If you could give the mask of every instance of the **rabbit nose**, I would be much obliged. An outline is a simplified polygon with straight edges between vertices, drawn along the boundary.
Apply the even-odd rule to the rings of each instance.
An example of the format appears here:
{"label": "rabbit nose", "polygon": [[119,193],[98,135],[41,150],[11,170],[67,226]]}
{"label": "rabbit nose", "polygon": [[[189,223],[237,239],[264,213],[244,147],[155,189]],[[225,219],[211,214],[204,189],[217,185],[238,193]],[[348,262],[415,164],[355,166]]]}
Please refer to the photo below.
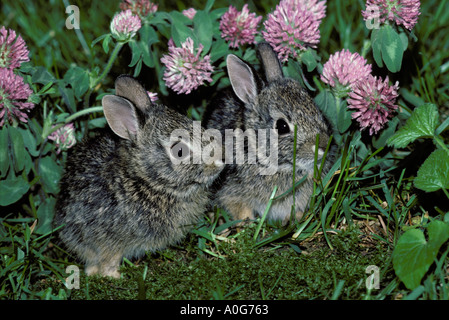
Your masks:
{"label": "rabbit nose", "polygon": [[[323,156],[325,150],[326,150],[329,139],[329,137],[325,134],[320,134],[319,138],[318,149],[318,154],[319,156]],[[312,150],[314,154],[316,150],[315,145],[312,145]]]}

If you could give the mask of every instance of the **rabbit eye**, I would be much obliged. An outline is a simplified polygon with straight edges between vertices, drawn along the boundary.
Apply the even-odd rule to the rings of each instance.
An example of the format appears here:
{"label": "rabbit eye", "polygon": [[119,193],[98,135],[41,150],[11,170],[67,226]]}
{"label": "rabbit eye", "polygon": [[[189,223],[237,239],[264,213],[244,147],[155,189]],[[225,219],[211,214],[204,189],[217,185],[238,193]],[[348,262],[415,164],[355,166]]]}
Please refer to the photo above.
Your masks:
{"label": "rabbit eye", "polygon": [[171,146],[170,152],[173,157],[179,160],[183,160],[189,156],[190,154],[190,148],[185,143],[181,142],[177,142]]}
{"label": "rabbit eye", "polygon": [[275,129],[278,130],[278,134],[281,135],[282,135],[290,133],[290,128],[287,122],[283,119],[278,119],[275,124]]}

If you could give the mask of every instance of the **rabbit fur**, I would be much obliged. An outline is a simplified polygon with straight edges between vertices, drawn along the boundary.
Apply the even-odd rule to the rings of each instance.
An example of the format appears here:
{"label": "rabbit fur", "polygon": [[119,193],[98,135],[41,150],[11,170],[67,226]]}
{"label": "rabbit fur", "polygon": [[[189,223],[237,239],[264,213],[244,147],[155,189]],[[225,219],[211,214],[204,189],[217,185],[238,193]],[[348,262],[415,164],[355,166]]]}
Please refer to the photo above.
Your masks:
{"label": "rabbit fur", "polygon": [[[246,159],[244,164],[236,164],[236,154],[235,143],[230,147],[226,144],[227,148],[233,148],[233,162],[226,161],[226,168],[217,180],[214,204],[230,213],[236,219],[254,219],[256,215],[263,215],[275,185],[278,189],[276,195],[283,194],[293,186],[293,168],[294,126],[297,124],[296,182],[306,175],[306,179],[295,191],[295,211],[292,215],[293,193],[272,203],[267,219],[274,220],[281,220],[285,225],[292,216],[299,220],[306,209],[313,190],[313,177],[316,137],[319,133],[318,165],[320,163],[328,143],[331,131],[327,122],[309,95],[296,80],[284,77],[280,62],[269,44],[261,42],[257,49],[265,74],[265,79],[260,78],[253,67],[234,55],[227,56],[227,69],[233,91],[225,93],[215,101],[209,105],[203,121],[206,128],[218,129],[224,137],[226,129],[254,130],[263,129],[276,129],[278,145],[277,169],[274,174],[260,174],[260,169],[267,165],[259,161],[255,164],[250,164]],[[332,164],[333,147],[331,149],[324,164],[323,173],[327,172]],[[250,145],[257,143],[248,139],[246,143],[246,153]],[[282,128],[276,128],[279,124]]]}
{"label": "rabbit fur", "polygon": [[83,141],[69,154],[64,175],[60,184],[60,193],[56,207],[55,225],[63,225],[59,234],[66,247],[85,262],[85,270],[88,275],[97,274],[105,276],[120,277],[119,266],[123,257],[139,257],[147,251],[156,251],[181,241],[191,226],[195,224],[204,211],[209,201],[209,187],[224,167],[219,161],[208,164],[193,164],[189,162],[175,163],[172,158],[187,153],[187,158],[197,151],[193,149],[191,141],[171,141],[171,133],[177,129],[184,129],[188,132],[192,132],[192,120],[162,105],[151,103],[146,91],[134,78],[127,76],[119,76],[115,84],[116,95],[108,95],[103,98],[102,103],[106,119],[110,126],[101,135]]}

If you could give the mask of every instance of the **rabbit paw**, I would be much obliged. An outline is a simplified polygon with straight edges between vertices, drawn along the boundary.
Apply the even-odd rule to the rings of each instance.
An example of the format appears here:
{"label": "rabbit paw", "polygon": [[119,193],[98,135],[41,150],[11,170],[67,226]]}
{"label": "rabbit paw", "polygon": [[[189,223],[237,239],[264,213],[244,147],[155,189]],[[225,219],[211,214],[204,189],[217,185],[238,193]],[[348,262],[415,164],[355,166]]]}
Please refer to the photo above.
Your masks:
{"label": "rabbit paw", "polygon": [[[301,211],[297,211],[294,217],[295,222],[296,221],[300,221],[302,217],[304,214],[305,213]],[[286,215],[283,220],[282,222],[282,226],[286,226],[289,222],[291,217],[290,215]]]}
{"label": "rabbit paw", "polygon": [[85,267],[85,271],[88,276],[97,274],[101,276],[107,276],[118,279],[120,278],[119,266],[122,258],[122,253],[111,256],[107,257],[103,257],[94,262],[87,262]]}

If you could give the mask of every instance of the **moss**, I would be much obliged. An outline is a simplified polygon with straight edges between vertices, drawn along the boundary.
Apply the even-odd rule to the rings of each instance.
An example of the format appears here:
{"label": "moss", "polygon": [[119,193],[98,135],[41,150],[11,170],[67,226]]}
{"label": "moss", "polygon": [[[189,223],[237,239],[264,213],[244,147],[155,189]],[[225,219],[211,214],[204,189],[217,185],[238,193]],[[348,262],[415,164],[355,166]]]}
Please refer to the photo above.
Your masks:
{"label": "moss", "polygon": [[302,247],[307,250],[299,254],[287,244],[254,249],[252,243],[253,228],[249,227],[242,231],[234,241],[218,242],[216,248],[224,259],[201,254],[192,240],[186,249],[172,248],[160,254],[154,254],[139,262],[136,267],[127,266],[122,268],[122,279],[116,280],[97,277],[82,277],[80,289],[71,291],[69,298],[74,299],[195,299],[330,299],[341,279],[345,282],[338,298],[345,299],[360,299],[366,294],[365,281],[369,275],[365,272],[368,265],[376,265],[381,269],[388,268],[388,256],[392,253],[380,246],[367,248],[361,246],[358,230],[330,236],[334,250],[329,250],[321,236]]}

